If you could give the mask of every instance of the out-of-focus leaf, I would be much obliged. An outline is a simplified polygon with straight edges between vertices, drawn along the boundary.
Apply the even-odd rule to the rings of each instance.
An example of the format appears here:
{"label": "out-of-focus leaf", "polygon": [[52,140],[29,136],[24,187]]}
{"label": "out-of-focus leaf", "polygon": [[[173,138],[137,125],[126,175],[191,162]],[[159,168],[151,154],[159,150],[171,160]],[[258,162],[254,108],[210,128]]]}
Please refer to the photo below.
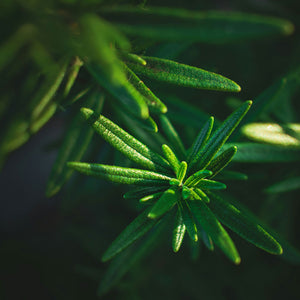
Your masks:
{"label": "out-of-focus leaf", "polygon": [[[71,175],[73,170],[67,167],[67,161],[78,161],[81,159],[85,152],[93,135],[94,130],[89,126],[82,122],[82,116],[79,111],[78,114],[74,117],[67,130],[61,146],[57,157],[52,169],[47,185],[46,190],[46,196],[50,197],[56,194],[61,188]],[[86,104],[95,110],[95,113],[100,114],[103,105],[104,99],[103,95],[97,91],[93,91],[89,97],[88,102],[84,104]]]}
{"label": "out-of-focus leaf", "polygon": [[194,218],[191,212],[189,205],[186,200],[182,201],[178,201],[178,209],[179,209],[183,219],[184,224],[186,227],[186,229],[191,239],[196,242],[198,240],[197,229],[194,219]]}
{"label": "out-of-focus leaf", "polygon": [[248,178],[249,177],[245,174],[241,173],[240,172],[223,170],[221,173],[217,174],[216,178],[214,179],[219,180],[247,180]]}
{"label": "out-of-focus leaf", "polygon": [[101,9],[101,13],[110,20],[116,23],[121,30],[127,34],[144,38],[162,41],[197,41],[217,44],[238,41],[285,35],[291,34],[294,29],[293,25],[288,21],[283,19],[256,15],[237,12],[208,11],[202,12],[188,11],[181,9],[176,9],[152,7],[145,9],[125,6],[123,7],[108,7],[104,10]]}
{"label": "out-of-focus leaf", "polygon": [[229,143],[223,146],[222,150],[225,150],[232,146],[236,146],[238,150],[236,154],[233,158],[234,163],[235,162],[259,163],[272,162],[291,162],[300,161],[300,150],[296,149],[290,149],[283,147],[268,145],[252,143],[235,143],[233,144]]}
{"label": "out-of-focus leaf", "polygon": [[144,187],[132,190],[131,190],[123,195],[124,198],[127,199],[137,199],[137,200],[154,193],[161,192],[166,189],[165,188],[165,187],[158,186],[154,186],[152,187]]}
{"label": "out-of-focus leaf", "polygon": [[148,218],[149,209],[146,209],[125,228],[120,235],[116,238],[105,252],[102,257],[102,261],[104,262],[109,260],[126,248],[135,241],[141,237],[149,231],[158,221]]}
{"label": "out-of-focus leaf", "polygon": [[282,125],[273,123],[253,123],[246,125],[241,129],[243,134],[250,139],[255,141],[291,148],[300,148],[300,124],[286,124]]}
{"label": "out-of-focus leaf", "polygon": [[227,202],[220,197],[212,193],[209,193],[211,201],[210,200],[209,206],[220,221],[243,238],[258,247],[270,253],[275,254],[282,254],[282,249],[279,243],[264,229],[258,224],[257,225],[256,219],[253,219],[246,215],[241,212],[238,208]]}
{"label": "out-of-focus leaf", "polygon": [[276,183],[268,187],[265,191],[266,192],[271,194],[282,193],[298,189],[300,189],[300,178],[299,176],[297,177],[292,177]]}
{"label": "out-of-focus leaf", "polygon": [[186,65],[169,60],[152,57],[143,56],[142,58],[146,60],[147,64],[144,66],[137,64],[128,63],[128,65],[132,70],[138,74],[140,74],[156,80],[174,84],[182,86],[202,89],[215,90],[235,92],[239,92],[241,90],[240,86],[233,81],[221,75],[217,74],[198,68]]}

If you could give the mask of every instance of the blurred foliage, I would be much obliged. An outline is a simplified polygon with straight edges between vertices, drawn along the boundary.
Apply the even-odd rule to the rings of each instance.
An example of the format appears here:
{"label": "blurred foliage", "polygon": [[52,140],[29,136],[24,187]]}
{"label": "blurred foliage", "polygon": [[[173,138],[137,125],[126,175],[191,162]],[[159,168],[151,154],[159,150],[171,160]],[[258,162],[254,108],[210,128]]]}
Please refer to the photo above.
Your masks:
{"label": "blurred foliage", "polygon": [[[41,209],[31,222],[14,232],[5,232],[0,251],[3,258],[0,289],[0,299],[40,298],[47,299],[97,299],[96,293],[108,299],[183,299],[254,299],[299,298],[298,284],[300,259],[298,234],[299,222],[299,133],[300,113],[299,94],[300,71],[299,5],[298,1],[232,1],[226,4],[220,1],[200,3],[196,1],[56,0],[2,0],[0,6],[1,25],[0,30],[0,125],[0,167],[10,167],[14,151],[22,153],[22,147],[35,134],[43,135],[43,126],[57,118],[64,120],[65,132],[60,141],[50,141],[57,152],[57,158],[50,175],[46,190],[47,197],[54,196],[52,209]],[[229,178],[227,204],[237,208],[243,215],[264,227],[281,244],[283,251],[282,259],[261,252],[230,233],[243,258],[241,266],[237,267],[226,261],[217,249],[212,253],[188,240],[183,240],[184,247],[176,256],[170,251],[172,222],[162,222],[147,234],[118,254],[109,267],[99,261],[111,242],[141,211],[142,205],[135,199],[122,199],[122,194],[129,191],[118,185],[75,174],[67,166],[67,162],[84,160],[129,168],[136,166],[117,152],[106,142],[93,138],[93,131],[82,119],[79,109],[85,107],[108,117],[154,151],[163,154],[161,147],[168,138],[180,158],[186,145],[190,145],[211,115],[215,116],[215,124],[219,126],[224,119],[247,99],[253,99],[253,106],[221,151],[237,146],[237,153],[232,158],[230,169],[218,174],[221,181]],[[245,179],[244,172],[248,177],[248,181],[231,182],[232,179]],[[9,201],[9,195],[5,195],[2,201]],[[178,136],[183,139],[178,145]],[[255,217],[250,210],[260,217]]]}

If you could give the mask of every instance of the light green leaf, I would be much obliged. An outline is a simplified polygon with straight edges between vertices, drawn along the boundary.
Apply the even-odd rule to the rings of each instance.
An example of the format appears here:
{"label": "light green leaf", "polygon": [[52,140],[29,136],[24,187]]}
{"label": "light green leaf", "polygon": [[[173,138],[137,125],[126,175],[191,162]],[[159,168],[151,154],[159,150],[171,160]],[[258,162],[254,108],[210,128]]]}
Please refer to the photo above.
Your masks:
{"label": "light green leaf", "polygon": [[[68,129],[67,130],[55,162],[52,169],[51,173],[49,177],[46,189],[46,196],[50,197],[56,194],[71,175],[73,171],[67,167],[67,161],[77,161],[81,159],[85,152],[90,142],[94,132],[92,128],[86,124],[82,123],[82,116],[79,112],[73,119]],[[88,102],[89,106],[94,107],[96,113],[99,114],[101,110],[103,105],[104,99],[103,95],[97,91],[94,91],[89,97]]]}
{"label": "light green leaf", "polygon": [[146,146],[137,140],[132,136],[115,124],[101,115],[99,117],[95,115],[93,111],[82,107],[81,111],[87,120],[95,130],[99,134],[109,143],[119,151],[130,159],[151,170],[155,170],[169,172],[170,167],[167,161],[157,154],[152,151]]}
{"label": "light green leaf", "polygon": [[105,165],[89,163],[73,162],[69,162],[67,166],[79,172],[91,176],[96,177],[118,183],[127,184],[132,184],[145,186],[160,185],[167,185],[171,178],[161,174],[149,171],[137,169],[120,167]]}
{"label": "light green leaf", "polygon": [[176,192],[174,189],[170,188],[171,189],[166,190],[153,206],[150,211],[148,215],[148,217],[152,219],[156,219],[160,217],[173,208],[177,201],[177,197]]}
{"label": "light green leaf", "polygon": [[155,112],[161,113],[165,113],[167,112],[167,108],[164,103],[161,102],[161,101],[144,83],[130,68],[126,66],[126,70],[128,74],[127,76],[128,78],[128,82],[142,95],[144,100],[147,104],[149,108]]}
{"label": "light green leaf", "polygon": [[241,260],[239,255],[233,242],[228,234],[212,212],[203,201],[191,201],[190,204],[192,212],[195,217],[197,221],[205,231],[212,239],[215,244],[226,254],[228,258],[234,262],[235,264],[239,264]]}
{"label": "light green leaf", "polygon": [[238,150],[236,154],[233,158],[233,162],[261,163],[276,162],[293,162],[300,161],[300,150],[296,149],[290,149],[283,147],[268,145],[252,143],[235,143],[233,144],[229,143],[223,146],[222,150],[225,150],[233,146],[237,146]]}
{"label": "light green leaf", "polygon": [[149,195],[142,197],[144,198],[139,199],[139,202],[143,203],[149,201],[159,199],[162,195],[164,193],[160,192],[157,192],[159,193],[156,193]]}
{"label": "light green leaf", "polygon": [[150,230],[157,222],[157,220],[154,220],[147,217],[150,210],[146,209],[125,228],[120,235],[116,238],[105,252],[102,257],[102,261],[105,262],[109,260],[126,248],[135,241],[140,238]]}
{"label": "light green leaf", "polygon": [[189,186],[193,186],[197,185],[198,182],[204,178],[212,175],[213,173],[211,171],[207,170],[201,170],[188,177],[187,179],[184,184],[184,185]]}
{"label": "light green leaf", "polygon": [[209,193],[211,200],[209,206],[221,222],[242,237],[251,243],[260,248],[270,253],[275,254],[282,254],[282,249],[279,243],[266,231],[258,224],[257,224],[256,220],[251,218],[247,215],[242,213],[238,208],[227,202],[220,197],[212,193]]}
{"label": "light green leaf", "polygon": [[202,89],[215,90],[235,92],[239,92],[241,90],[240,86],[233,81],[221,75],[198,68],[175,62],[170,60],[144,56],[142,58],[146,60],[147,64],[144,66],[137,64],[128,63],[128,65],[132,70],[138,74],[146,76],[152,79],[182,86]]}
{"label": "light green leaf", "polygon": [[132,53],[130,53],[123,51],[119,51],[119,54],[121,58],[125,61],[128,61],[132,63],[138,63],[136,64],[146,65],[147,63],[144,59],[137,55]]}
{"label": "light green leaf", "polygon": [[300,148],[300,124],[286,124],[282,125],[273,123],[252,123],[244,126],[241,130],[244,135],[248,138],[255,141],[284,147],[293,148]]}
{"label": "light green leaf", "polygon": [[211,161],[211,162],[207,167],[213,174],[212,173],[211,178],[215,177],[215,176],[225,168],[232,159],[234,155],[235,155],[237,151],[237,147],[235,146],[232,147],[227,149],[227,150],[223,152]]}
{"label": "light green leaf", "polygon": [[187,167],[187,163],[184,161],[182,161],[179,166],[177,174],[177,177],[180,183],[181,185],[186,175]]}
{"label": "light green leaf", "polygon": [[169,163],[172,167],[175,173],[176,175],[178,171],[180,166],[180,163],[178,159],[172,150],[168,145],[164,144],[162,146],[162,150],[165,157]]}
{"label": "light green leaf", "polygon": [[180,209],[177,210],[176,218],[173,231],[172,247],[174,252],[178,252],[180,248],[183,241],[184,236],[186,231],[186,227],[184,223],[182,215]]}
{"label": "light green leaf", "polygon": [[193,41],[217,44],[246,40],[285,35],[291,34],[294,29],[293,25],[288,21],[283,19],[239,12],[221,11],[189,11],[180,9],[157,7],[139,8],[131,6],[115,7],[108,7],[104,10],[100,11],[105,17],[117,24],[118,28],[127,34],[141,38],[162,41]]}
{"label": "light green leaf", "polygon": [[195,200],[199,199],[197,200],[201,200],[205,202],[205,203],[209,203],[210,201],[209,197],[200,189],[198,188],[193,188],[193,197]]}
{"label": "light green leaf", "polygon": [[228,139],[230,135],[237,126],[249,109],[252,103],[251,101],[247,101],[242,105],[229,116],[222,124],[213,134],[208,141],[197,153],[192,161],[191,166],[191,171],[195,169],[195,168],[199,169],[203,169],[207,167],[217,153]]}

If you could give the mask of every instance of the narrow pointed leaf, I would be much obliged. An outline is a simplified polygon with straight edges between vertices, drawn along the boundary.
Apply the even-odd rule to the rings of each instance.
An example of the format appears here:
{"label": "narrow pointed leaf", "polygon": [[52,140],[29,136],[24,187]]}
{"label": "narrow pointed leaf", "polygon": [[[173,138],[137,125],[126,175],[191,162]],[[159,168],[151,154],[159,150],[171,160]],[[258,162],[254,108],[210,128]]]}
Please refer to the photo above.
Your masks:
{"label": "narrow pointed leaf", "polygon": [[225,253],[228,258],[232,260],[235,264],[239,264],[241,260],[239,255],[233,242],[228,234],[212,212],[203,201],[191,201],[190,205],[193,213],[197,221],[205,231],[212,239],[215,244]]}
{"label": "narrow pointed leaf", "polygon": [[206,179],[202,179],[197,185],[198,188],[203,189],[226,189],[226,185],[220,182]]}
{"label": "narrow pointed leaf", "polygon": [[170,142],[179,158],[184,158],[185,156],[185,149],[183,143],[176,130],[166,115],[161,115],[160,117],[160,121],[162,129],[166,136],[169,142]]}
{"label": "narrow pointed leaf", "polygon": [[282,249],[279,243],[267,232],[258,224],[248,216],[242,213],[238,208],[227,202],[220,197],[214,194],[209,193],[211,200],[209,206],[222,223],[228,227],[242,237],[251,243],[260,248],[264,250],[273,254],[282,254]]}
{"label": "narrow pointed leaf", "polygon": [[207,167],[213,174],[212,173],[211,178],[215,177],[215,176],[225,168],[232,159],[234,155],[235,155],[237,151],[237,147],[235,146],[232,147],[221,153],[221,154],[211,161],[211,162]]}
{"label": "narrow pointed leaf", "polygon": [[203,169],[208,166],[216,154],[221,148],[227,140],[232,132],[237,126],[249,109],[252,103],[251,101],[247,101],[242,105],[229,116],[222,124],[213,134],[205,145],[198,152],[192,162],[192,169]]}
{"label": "narrow pointed leaf", "polygon": [[190,237],[193,241],[197,241],[198,240],[197,229],[193,216],[190,210],[189,206],[186,201],[178,201],[178,205],[183,218],[183,221],[186,227],[186,229]]}
{"label": "narrow pointed leaf", "polygon": [[156,96],[154,94],[144,83],[130,68],[126,67],[126,70],[128,74],[128,80],[131,85],[144,97],[144,100],[147,104],[150,110],[151,109],[155,112],[161,113],[165,113],[167,112],[167,108],[165,104],[161,102],[161,100]]}
{"label": "narrow pointed leaf", "polygon": [[163,192],[159,192],[157,193],[156,193],[149,195],[142,197],[144,198],[139,199],[139,202],[143,203],[149,201],[155,200],[160,198],[163,194]]}
{"label": "narrow pointed leaf", "polygon": [[146,65],[147,63],[144,59],[139,56],[135,54],[126,52],[124,51],[120,51],[119,53],[122,59],[126,61],[143,65]]}
{"label": "narrow pointed leaf", "polygon": [[132,184],[145,186],[158,185],[167,185],[171,178],[154,172],[136,169],[97,164],[90,163],[70,162],[69,161],[68,166],[73,169],[89,176],[97,177],[103,179],[118,183],[127,184]]}
{"label": "narrow pointed leaf", "polygon": [[157,220],[149,219],[147,216],[149,212],[148,209],[143,212],[128,225],[122,232],[112,243],[103,255],[101,260],[104,262],[109,260],[126,248],[135,241],[141,237],[149,231],[157,222]]}
{"label": "narrow pointed leaf", "polygon": [[116,84],[112,82],[107,78],[103,72],[102,68],[95,64],[89,64],[85,66],[98,83],[104,88],[117,100],[120,105],[122,105],[123,109],[128,110],[130,107],[130,112],[138,117],[145,119],[149,117],[149,113],[147,105],[144,98],[127,79],[122,85]]}
{"label": "narrow pointed leaf", "polygon": [[[82,123],[82,116],[79,112],[74,118],[66,132],[64,139],[53,167],[48,181],[46,189],[46,193],[47,197],[51,197],[59,191],[63,185],[71,175],[73,171],[67,167],[67,161],[79,161],[84,154],[90,142],[94,132],[92,128],[86,124]],[[99,114],[103,106],[104,98],[98,91],[94,91],[90,96],[88,100],[91,107],[94,107],[96,113]]]}
{"label": "narrow pointed leaf", "polygon": [[171,188],[164,192],[151,209],[148,215],[149,218],[154,219],[161,217],[163,215],[171,209],[173,208],[177,201],[177,197],[176,192],[175,190]]}
{"label": "narrow pointed leaf", "polygon": [[198,182],[204,178],[212,175],[213,173],[211,171],[207,170],[201,170],[188,177],[184,184],[187,186],[195,186]]}
{"label": "narrow pointed leaf", "polygon": [[200,231],[202,240],[205,246],[206,246],[208,250],[213,251],[214,251],[214,245],[212,240],[210,236],[205,232],[201,226],[197,226],[198,230]]}
{"label": "narrow pointed leaf", "polygon": [[172,150],[168,145],[164,144],[162,146],[162,150],[165,157],[173,169],[175,173],[176,175],[178,171],[180,166],[180,163],[178,159]]}
{"label": "narrow pointed leaf", "polygon": [[188,163],[192,161],[194,161],[193,160],[199,151],[204,145],[207,141],[211,133],[213,126],[214,122],[214,118],[212,117],[210,117],[208,121],[203,125],[203,127],[199,133],[189,151],[189,155],[187,161]]}
{"label": "narrow pointed leaf", "polygon": [[234,92],[238,92],[241,90],[240,86],[233,81],[221,75],[198,68],[183,64],[175,62],[170,60],[152,57],[144,56],[142,58],[146,60],[147,64],[144,66],[137,64],[128,63],[128,65],[132,70],[138,74],[146,76],[152,79],[177,85],[194,88],[213,90],[227,91]]}
{"label": "narrow pointed leaf", "polygon": [[252,143],[235,143],[233,144],[229,143],[224,145],[222,150],[225,150],[234,145],[237,146],[238,150],[236,154],[233,158],[234,163],[235,162],[259,163],[278,162],[295,162],[300,161],[300,150],[296,149],[289,149],[285,147]]}
{"label": "narrow pointed leaf", "polygon": [[199,199],[205,202],[205,203],[209,203],[210,201],[210,200],[206,194],[200,189],[198,188],[194,188],[194,193],[196,193],[195,199]]}
{"label": "narrow pointed leaf", "polygon": [[123,197],[126,199],[137,199],[137,200],[149,195],[151,195],[151,194],[164,191],[167,188],[165,187],[157,186],[153,186],[151,187],[144,187],[132,190],[124,194]]}
{"label": "narrow pointed leaf", "polygon": [[186,231],[186,227],[183,221],[183,218],[180,209],[177,210],[176,218],[173,231],[172,246],[173,250],[175,253],[179,251],[180,248],[183,241],[184,236]]}
{"label": "narrow pointed leaf", "polygon": [[97,133],[101,135],[105,140],[122,153],[130,159],[152,170],[167,171],[170,169],[169,164],[160,156],[152,151],[146,146],[137,140],[132,136],[115,124],[101,115],[99,117],[95,115],[93,111],[82,107],[81,111],[87,120],[90,123]]}
{"label": "narrow pointed leaf", "polygon": [[224,43],[284,35],[288,35],[292,33],[294,29],[293,25],[288,21],[284,19],[246,13],[225,11],[191,11],[180,9],[157,7],[138,8],[131,6],[108,7],[100,12],[107,18],[116,23],[119,28],[127,34],[132,36],[160,41],[193,41],[217,44]]}
{"label": "narrow pointed leaf", "polygon": [[193,194],[193,191],[187,187],[185,186],[182,187],[182,193],[181,191],[182,197],[184,200],[190,199]]}
{"label": "narrow pointed leaf", "polygon": [[179,166],[178,170],[177,177],[180,182],[180,184],[182,183],[185,177],[187,169],[187,163],[184,161],[182,161]]}
{"label": "narrow pointed leaf", "polygon": [[224,170],[220,173],[219,172],[215,179],[218,180],[247,180],[248,178],[249,177],[245,174],[238,172],[234,171],[230,171]]}

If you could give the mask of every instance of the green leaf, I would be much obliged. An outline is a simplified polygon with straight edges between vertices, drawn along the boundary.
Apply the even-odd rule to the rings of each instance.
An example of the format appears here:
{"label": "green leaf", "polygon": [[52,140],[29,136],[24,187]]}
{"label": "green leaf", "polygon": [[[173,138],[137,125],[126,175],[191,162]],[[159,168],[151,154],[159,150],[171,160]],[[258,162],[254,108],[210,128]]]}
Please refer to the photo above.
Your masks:
{"label": "green leaf", "polygon": [[148,216],[149,211],[150,210],[146,209],[125,228],[120,235],[116,238],[105,252],[102,257],[102,261],[105,262],[109,260],[126,248],[130,245],[135,241],[140,238],[148,232],[157,222],[157,220],[150,219],[146,216]]}
{"label": "green leaf", "polygon": [[138,8],[131,6],[120,6],[116,7],[108,7],[100,11],[105,17],[112,21],[126,34],[141,38],[162,41],[193,41],[217,44],[246,40],[285,35],[289,35],[294,31],[294,26],[288,21],[283,19],[239,12],[221,11],[189,11],[180,9],[157,7]]}
{"label": "green leaf", "polygon": [[128,82],[142,95],[144,100],[147,104],[149,108],[150,109],[151,109],[155,112],[161,113],[165,113],[167,112],[167,108],[165,104],[161,102],[161,101],[144,83],[130,68],[126,67],[126,70],[128,74]]}
{"label": "green leaf", "polygon": [[116,84],[109,80],[105,75],[102,69],[99,65],[93,64],[85,64],[88,70],[98,83],[108,91],[118,102],[122,107],[122,108],[139,117],[145,119],[149,117],[148,107],[146,103],[146,99],[141,95],[139,91],[137,91],[133,85],[126,79],[122,85]]}
{"label": "green leaf", "polygon": [[195,222],[188,203],[184,200],[182,201],[178,201],[178,206],[182,215],[184,224],[185,224],[187,231],[191,239],[196,242],[198,240],[197,229]]}
{"label": "green leaf", "polygon": [[232,146],[234,147],[229,148],[211,161],[211,162],[207,167],[213,174],[212,173],[211,178],[215,177],[215,176],[225,168],[232,159],[234,155],[235,155],[237,151],[237,147],[236,146]]}
{"label": "green leaf", "polygon": [[153,206],[150,211],[148,215],[148,217],[152,219],[156,219],[160,217],[173,208],[177,201],[177,197],[176,192],[174,189],[170,188],[171,189],[166,190],[158,200]]}
{"label": "green leaf", "polygon": [[201,170],[188,177],[187,179],[184,184],[184,185],[189,186],[193,186],[197,185],[198,182],[204,178],[212,175],[213,173],[211,171],[207,170]]}
{"label": "green leaf", "polygon": [[[73,170],[67,167],[67,161],[77,161],[81,159],[85,152],[92,138],[94,132],[92,128],[86,124],[82,123],[82,116],[79,112],[73,119],[68,129],[67,130],[55,162],[51,171],[48,181],[46,189],[46,196],[50,197],[56,194],[71,175]],[[104,98],[102,94],[95,90],[90,96],[88,100],[89,105],[95,108],[95,111],[98,115],[102,109]]]}
{"label": "green leaf", "polygon": [[298,189],[300,189],[300,177],[298,176],[299,177],[294,177],[286,179],[282,181],[276,183],[268,187],[265,191],[267,193],[271,194],[282,193]]}
{"label": "green leaf", "polygon": [[255,219],[250,218],[248,215],[244,214],[237,208],[216,195],[212,193],[209,193],[211,200],[209,206],[221,222],[242,237],[251,243],[260,248],[270,253],[275,254],[282,254],[282,249],[279,243],[267,232],[258,224]]}
{"label": "green leaf", "polygon": [[220,182],[206,179],[202,179],[197,185],[198,188],[203,189],[225,189],[227,188],[226,185]]}
{"label": "green leaf", "polygon": [[207,141],[211,133],[213,126],[214,122],[214,118],[212,117],[210,117],[208,121],[204,124],[202,129],[201,130],[193,143],[193,144],[189,150],[189,153],[187,161],[189,163],[192,161],[199,151],[204,145]]}
{"label": "green leaf", "polygon": [[205,203],[209,203],[210,201],[209,197],[200,189],[198,188],[194,188],[193,191],[194,192],[193,195],[194,197],[193,198],[197,200],[197,199],[200,200],[204,201]]}
{"label": "green leaf", "polygon": [[195,217],[197,221],[205,231],[212,239],[215,244],[226,254],[228,258],[234,262],[235,264],[239,264],[241,260],[233,242],[228,234],[212,212],[203,201],[191,201],[190,204],[192,212]]}
{"label": "green leaf", "polygon": [[128,62],[144,65],[148,64],[147,63],[144,59],[137,55],[132,53],[130,53],[123,51],[119,51],[119,54],[124,61],[130,61]]}
{"label": "green leaf", "polygon": [[137,169],[120,167],[105,165],[89,163],[73,162],[69,162],[68,167],[87,175],[96,177],[118,183],[127,184],[132,184],[145,186],[160,185],[167,185],[171,178],[161,174],[149,171]]}
{"label": "green leaf", "polygon": [[173,231],[172,247],[174,252],[178,252],[180,248],[183,241],[184,236],[186,231],[186,227],[184,223],[182,215],[180,209],[177,210],[176,218]]}
{"label": "green leaf", "polygon": [[180,183],[181,185],[185,177],[187,169],[187,163],[184,161],[182,161],[179,166],[177,174],[177,177]]}
{"label": "green leaf", "polygon": [[[114,27],[104,20],[100,18],[95,14],[83,14],[79,20],[79,29],[80,33],[79,38],[80,40],[79,45],[84,45],[84,47],[77,47],[82,57],[88,57],[89,60],[100,66],[103,71],[112,83],[116,85],[122,84],[126,82],[126,76],[121,61],[118,59],[114,44],[116,44],[121,48],[125,50],[129,50],[130,45],[127,39]],[[102,35],[98,35],[100,31]]]}
{"label": "green leaf", "polygon": [[185,149],[183,144],[176,130],[166,115],[160,115],[160,119],[161,127],[166,136],[168,140],[171,144],[174,149],[175,152],[179,158],[184,158],[185,156]]}
{"label": "green leaf", "polygon": [[241,90],[240,86],[233,81],[221,75],[198,68],[175,62],[170,60],[144,56],[142,58],[146,60],[147,64],[144,66],[137,64],[128,63],[128,65],[132,70],[138,74],[146,76],[152,79],[182,86],[194,88],[213,90],[227,91],[234,92],[238,92]]}
{"label": "green leaf", "polygon": [[180,166],[180,163],[178,159],[172,150],[168,145],[164,144],[162,146],[162,150],[165,157],[169,163],[172,167],[175,173],[176,175],[178,171]]}
{"label": "green leaf", "polygon": [[150,232],[139,241],[131,245],[125,249],[112,261],[99,286],[97,293],[98,296],[102,296],[108,292],[112,287],[116,285],[119,281],[126,273],[132,269],[132,267],[148,254],[158,243],[158,238],[163,228],[163,223],[159,222]]}
{"label": "green leaf", "polygon": [[[201,226],[200,226],[198,226],[198,230],[199,230],[201,234],[201,237],[204,244],[207,248],[208,250],[213,251],[214,251],[214,245],[212,240],[210,236],[205,232]],[[199,227],[200,227],[200,230],[199,229]]]}
{"label": "green leaf", "polygon": [[248,138],[255,141],[284,147],[293,148],[300,148],[300,124],[286,124],[282,125],[273,123],[252,123],[244,126],[241,130],[244,135]]}
{"label": "green leaf", "polygon": [[252,103],[251,101],[247,101],[242,105],[229,116],[222,124],[213,134],[208,141],[197,153],[192,161],[191,166],[191,170],[198,169],[203,169],[207,167],[217,153],[228,139],[230,135],[237,126],[249,109]]}
{"label": "green leaf", "polygon": [[137,140],[132,136],[115,124],[101,115],[98,117],[91,109],[82,108],[81,111],[87,120],[92,126],[98,134],[99,134],[109,143],[119,151],[132,160],[139,164],[152,170],[156,170],[160,171],[169,172],[170,167],[167,161],[157,154],[152,151],[146,146]]}
{"label": "green leaf", "polygon": [[277,162],[293,162],[300,161],[300,150],[296,149],[290,149],[283,147],[268,145],[259,144],[253,143],[235,143],[233,144],[229,143],[224,145],[222,150],[225,150],[234,145],[239,149],[233,159],[234,162],[260,163]]}
{"label": "green leaf", "polygon": [[157,186],[154,186],[150,187],[145,187],[139,188],[129,191],[122,196],[126,199],[136,199],[138,200],[142,198],[152,194],[155,193],[164,191],[167,188],[165,187]]}
{"label": "green leaf", "polygon": [[139,199],[139,202],[143,203],[149,201],[159,199],[162,195],[164,193],[160,192],[157,192],[159,193],[156,193],[149,195],[142,197],[144,198]]}

